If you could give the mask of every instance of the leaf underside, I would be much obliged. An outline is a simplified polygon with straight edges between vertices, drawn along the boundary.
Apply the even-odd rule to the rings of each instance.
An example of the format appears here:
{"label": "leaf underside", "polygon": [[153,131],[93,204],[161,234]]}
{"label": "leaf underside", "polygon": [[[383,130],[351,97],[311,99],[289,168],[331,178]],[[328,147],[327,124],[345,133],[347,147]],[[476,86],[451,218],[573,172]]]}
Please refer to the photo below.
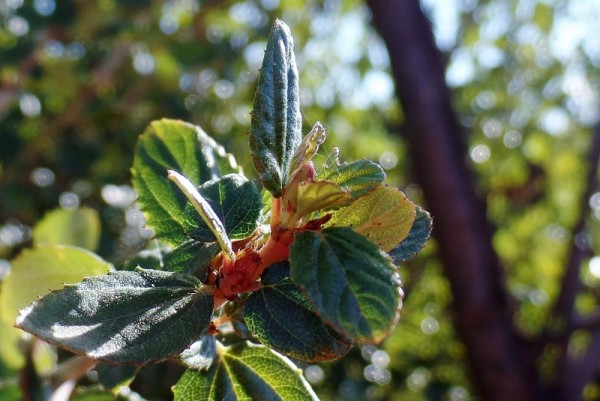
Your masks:
{"label": "leaf underside", "polygon": [[97,359],[118,363],[145,364],[152,361],[162,360],[180,352],[191,343],[205,333],[212,317],[213,305],[212,295],[198,290],[200,283],[195,277],[160,271],[139,269],[135,271],[120,271],[101,276],[90,277],[76,285],[68,286],[61,290],[52,292],[22,311],[17,321],[17,326],[44,340],[72,351]]}
{"label": "leaf underside", "polygon": [[416,218],[407,237],[389,253],[395,263],[398,264],[411,259],[424,247],[431,234],[432,228],[432,219],[429,213],[419,207],[416,207]]}

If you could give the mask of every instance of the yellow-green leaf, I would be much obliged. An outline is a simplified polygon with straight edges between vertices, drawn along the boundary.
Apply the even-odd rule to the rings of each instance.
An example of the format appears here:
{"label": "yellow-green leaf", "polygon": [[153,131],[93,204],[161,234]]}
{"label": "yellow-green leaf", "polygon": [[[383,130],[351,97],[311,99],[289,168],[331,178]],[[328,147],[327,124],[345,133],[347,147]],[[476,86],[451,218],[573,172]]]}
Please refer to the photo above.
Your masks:
{"label": "yellow-green leaf", "polygon": [[81,208],[72,210],[57,209],[50,212],[33,228],[33,241],[35,245],[68,245],[77,246],[91,250],[96,250],[98,246],[100,238],[100,219],[96,210],[89,208]]}
{"label": "yellow-green leaf", "polygon": [[408,236],[415,219],[416,210],[414,205],[398,188],[382,185],[370,193],[355,201],[349,206],[334,213],[328,224],[329,226],[350,227],[355,231],[365,236],[386,252],[390,251]]}

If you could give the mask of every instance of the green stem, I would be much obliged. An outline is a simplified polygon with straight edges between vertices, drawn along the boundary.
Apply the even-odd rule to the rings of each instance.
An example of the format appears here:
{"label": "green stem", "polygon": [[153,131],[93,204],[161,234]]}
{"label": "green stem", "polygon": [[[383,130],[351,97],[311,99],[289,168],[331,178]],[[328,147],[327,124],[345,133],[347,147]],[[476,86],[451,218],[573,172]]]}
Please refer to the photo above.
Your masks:
{"label": "green stem", "polygon": [[215,236],[223,252],[224,257],[235,262],[235,254],[232,248],[232,244],[227,235],[224,227],[222,223],[207,201],[202,196],[191,182],[187,178],[173,170],[168,170],[168,179],[174,182],[187,198]]}

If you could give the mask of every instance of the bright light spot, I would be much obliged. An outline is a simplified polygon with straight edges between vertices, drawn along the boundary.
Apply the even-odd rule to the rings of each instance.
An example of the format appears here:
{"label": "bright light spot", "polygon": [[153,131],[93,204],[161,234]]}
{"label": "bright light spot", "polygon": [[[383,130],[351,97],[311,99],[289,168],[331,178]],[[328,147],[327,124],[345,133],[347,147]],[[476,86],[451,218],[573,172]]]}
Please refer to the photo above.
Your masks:
{"label": "bright light spot", "polygon": [[467,401],[470,399],[470,395],[468,391],[462,387],[458,386],[454,386],[449,389],[448,394],[450,398],[450,401]]}
{"label": "bright light spot", "polygon": [[0,244],[10,247],[15,246],[27,240],[28,238],[28,233],[23,229],[21,225],[10,223],[0,227]]}
{"label": "bright light spot", "polygon": [[126,223],[130,226],[137,227],[141,227],[145,225],[145,219],[142,212],[139,207],[134,204],[134,206],[128,208],[125,214],[125,219]]}
{"label": "bright light spot", "polygon": [[512,149],[516,148],[520,145],[522,141],[522,137],[521,133],[515,130],[511,130],[507,132],[506,132],[503,139],[503,142],[505,146]]}
{"label": "bright light spot", "polygon": [[65,49],[66,56],[70,59],[74,60],[78,60],[82,58],[85,54],[85,48],[83,44],[79,42],[73,42],[69,44],[68,44]]}
{"label": "bright light spot", "polygon": [[[24,1],[25,0],[6,0],[3,2],[9,10],[15,10],[19,8],[23,5]],[[1,2],[0,5],[3,5]]]}
{"label": "bright light spot", "polygon": [[7,25],[7,29],[14,35],[19,37],[24,35],[28,33],[30,28],[28,21],[23,18],[19,16],[13,16],[8,20]]}
{"label": "bright light spot", "polygon": [[9,261],[4,259],[0,259],[0,281],[7,277],[10,271],[11,267],[11,265]]}
{"label": "bright light spot", "polygon": [[62,56],[64,52],[64,46],[60,41],[54,40],[48,40],[44,45],[44,51],[49,57],[54,58],[58,58]]}
{"label": "bright light spot", "polygon": [[484,134],[487,138],[494,139],[499,137],[502,133],[503,127],[500,121],[494,118],[484,120],[482,124],[482,129]]}
{"label": "bright light spot", "polygon": [[170,15],[165,15],[160,19],[159,26],[161,30],[161,31],[167,35],[169,35],[173,34],[177,32],[179,28],[179,23],[178,19],[174,16]]}
{"label": "bright light spot", "polygon": [[80,199],[78,195],[72,192],[68,191],[63,193],[59,196],[59,205],[64,209],[76,209],[80,204]]}
{"label": "bright light spot", "polygon": [[38,116],[41,112],[42,106],[40,100],[34,95],[29,93],[25,93],[20,96],[19,104],[21,112],[28,117],[33,117]]}
{"label": "bright light spot", "polygon": [[419,391],[425,388],[431,377],[431,375],[428,369],[421,367],[414,370],[406,379],[408,388],[413,391]]}
{"label": "bright light spot", "polygon": [[257,70],[261,67],[264,54],[265,42],[256,42],[250,44],[246,46],[243,52],[243,57],[246,63],[251,70]]}
{"label": "bright light spot", "polygon": [[54,0],[35,0],[34,3],[34,7],[37,13],[43,16],[48,16],[52,14],[55,10],[56,8],[56,4]]}
{"label": "bright light spot", "polygon": [[367,345],[361,346],[361,354],[363,358],[365,360],[370,362],[373,354],[375,352],[378,350],[376,346],[369,344]]}
{"label": "bright light spot", "polygon": [[600,209],[600,192],[596,192],[590,197],[589,202],[589,206],[594,209]]}
{"label": "bright light spot", "polygon": [[264,9],[268,10],[272,10],[276,9],[279,5],[280,1],[278,0],[261,0],[261,4]]}
{"label": "bright light spot", "polygon": [[31,181],[36,185],[40,187],[47,187],[51,185],[55,182],[55,175],[52,170],[44,167],[40,167],[33,170],[30,176]]}
{"label": "bright light spot", "polygon": [[230,131],[233,125],[233,121],[229,116],[223,115],[217,115],[211,119],[211,125],[215,132],[220,134],[224,134]]}
{"label": "bright light spot", "polygon": [[470,152],[470,156],[473,161],[477,163],[482,163],[486,161],[490,158],[491,154],[490,148],[485,145],[478,145],[474,147],[473,147]]}
{"label": "bright light spot", "polygon": [[459,18],[460,14],[459,5],[462,1],[450,0],[422,0],[423,5],[433,22],[433,28],[437,45],[443,50],[450,50],[455,44],[459,26]]}
{"label": "bright light spot", "polygon": [[565,228],[559,225],[555,224],[550,224],[545,228],[544,232],[547,237],[553,241],[558,243],[562,243],[566,242],[569,236],[569,231]]}
{"label": "bright light spot", "polygon": [[381,70],[370,69],[365,75],[362,84],[362,86],[373,104],[379,105],[383,105],[388,102],[393,97],[394,89],[394,84],[388,73]]}
{"label": "bright light spot", "polygon": [[268,16],[264,12],[254,4],[250,2],[240,2],[234,4],[229,10],[229,14],[231,18],[235,21],[239,23],[245,24],[251,27],[256,28],[263,26],[268,22]]}
{"label": "bright light spot", "polygon": [[376,350],[371,356],[371,360],[372,364],[379,368],[386,368],[388,365],[390,361],[390,357],[388,353],[386,351],[382,350]]}
{"label": "bright light spot", "polygon": [[365,367],[363,373],[366,380],[382,385],[389,383],[391,379],[391,373],[387,369],[378,367],[372,364]]}
{"label": "bright light spot", "polygon": [[194,89],[196,82],[194,74],[188,73],[182,74],[179,80],[179,89],[185,92],[190,92]]}
{"label": "bright light spot", "polygon": [[109,205],[118,208],[125,208],[132,204],[136,198],[136,194],[134,190],[130,186],[124,185],[119,186],[112,184],[108,184],[103,187],[101,191],[101,195],[104,201]]}
{"label": "bright light spot", "polygon": [[542,129],[551,135],[555,136],[559,136],[567,133],[569,126],[569,116],[565,110],[559,107],[555,107],[542,114],[539,123]]}
{"label": "bright light spot", "polygon": [[549,300],[549,297],[546,291],[540,289],[536,289],[529,292],[528,296],[531,303],[536,306],[541,307],[547,304]]}
{"label": "bright light spot", "polygon": [[491,108],[495,106],[497,101],[496,96],[492,91],[486,91],[488,90],[480,92],[476,97],[475,100],[475,104],[480,108],[486,110]]}
{"label": "bright light spot", "polygon": [[242,49],[248,42],[248,36],[245,32],[241,31],[235,33],[231,36],[230,43],[232,49],[240,51],[238,50]]}
{"label": "bright light spot", "polygon": [[207,26],[206,32],[206,36],[207,40],[211,43],[216,44],[222,41],[225,33],[223,28],[219,25],[214,24]]}
{"label": "bright light spot", "polygon": [[600,256],[595,256],[590,259],[589,264],[589,270],[592,275],[597,278],[600,278]]}
{"label": "bright light spot", "polygon": [[234,93],[234,87],[232,83],[230,81],[226,80],[219,80],[215,83],[214,88],[215,93],[219,98],[223,99],[227,99],[231,97]]}
{"label": "bright light spot", "polygon": [[453,53],[448,67],[446,71],[446,81],[449,86],[456,87],[463,86],[471,82],[475,75],[475,68],[471,54],[465,49],[458,49]]}
{"label": "bright light spot", "polygon": [[398,162],[398,159],[395,153],[390,151],[387,151],[382,154],[379,159],[379,163],[381,167],[387,170],[389,170],[395,168]]}
{"label": "bright light spot", "polygon": [[307,380],[312,384],[317,384],[323,381],[324,377],[324,372],[320,366],[316,365],[311,365],[304,369],[304,374]]}
{"label": "bright light spot", "polygon": [[432,335],[436,333],[439,329],[439,325],[438,320],[432,317],[426,317],[421,321],[421,325],[420,326],[423,333],[427,335]]}
{"label": "bright light spot", "polygon": [[140,52],[134,55],[133,64],[134,69],[141,75],[148,75],[154,72],[156,65],[154,57],[150,53],[144,52]]}

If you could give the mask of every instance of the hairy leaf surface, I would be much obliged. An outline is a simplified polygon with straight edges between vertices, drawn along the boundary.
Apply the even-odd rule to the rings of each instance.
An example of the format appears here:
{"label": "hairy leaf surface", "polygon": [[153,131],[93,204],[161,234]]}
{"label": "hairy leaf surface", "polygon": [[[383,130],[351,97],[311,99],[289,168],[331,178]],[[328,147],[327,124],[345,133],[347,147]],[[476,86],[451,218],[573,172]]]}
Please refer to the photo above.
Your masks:
{"label": "hairy leaf surface", "polygon": [[269,267],[261,278],[262,287],[253,293],[246,300],[244,310],[244,318],[251,332],[264,344],[292,358],[310,362],[331,360],[340,358],[348,352],[352,346],[352,340],[338,333],[324,323],[316,313],[304,294],[289,278],[289,265],[285,263],[279,263]]}
{"label": "hairy leaf surface", "polygon": [[384,251],[389,252],[403,240],[407,237],[415,219],[415,205],[398,189],[390,186],[380,185],[375,190],[356,200],[349,206],[334,213],[328,224],[329,226],[350,227],[355,231],[367,237],[370,241],[374,242]]}
{"label": "hairy leaf surface", "polygon": [[241,173],[233,157],[229,154],[199,127],[180,121],[164,119],[152,122],[140,137],[136,148],[132,172],[132,182],[148,224],[162,240],[172,245],[177,245],[187,240],[185,218],[183,214],[187,200],[183,194],[167,177],[167,170],[172,169],[184,175],[196,186],[230,173]]}
{"label": "hairy leaf surface", "polygon": [[348,163],[346,162],[339,164],[336,159],[331,161],[317,174],[317,179],[333,182],[349,192],[354,199],[361,197],[382,183],[386,176],[382,168],[377,163],[364,159]]}
{"label": "hairy leaf surface", "polygon": [[206,332],[211,320],[213,308],[212,294],[200,290],[201,283],[195,277],[160,271],[139,269],[135,271],[120,271],[101,276],[90,277],[78,284],[67,286],[61,290],[52,292],[22,311],[17,320],[17,326],[49,342],[78,353],[85,354],[93,358],[115,362],[143,364],[153,361],[162,360],[178,353]]}
{"label": "hairy leaf surface", "polygon": [[281,401],[309,401],[318,399],[298,369],[286,358],[263,346],[250,343],[240,343],[226,348],[219,344],[217,346],[217,358],[207,372],[192,370],[187,370],[173,388],[175,401],[253,401],[258,400]]}
{"label": "hairy leaf surface", "polygon": [[341,332],[359,342],[376,343],[383,340],[397,321],[397,314],[400,303],[400,294],[396,284],[397,278],[396,268],[387,257],[383,255],[377,246],[365,237],[346,227],[330,227],[321,232],[309,231],[298,233],[291,247],[290,257],[291,279],[302,288],[318,314]]}
{"label": "hairy leaf surface", "polygon": [[250,135],[250,146],[255,167],[265,188],[276,197],[281,196],[283,186],[286,182],[290,162],[301,141],[301,135],[302,123],[300,111],[298,75],[293,48],[293,40],[289,29],[283,21],[275,20],[267,44],[253,106]]}

